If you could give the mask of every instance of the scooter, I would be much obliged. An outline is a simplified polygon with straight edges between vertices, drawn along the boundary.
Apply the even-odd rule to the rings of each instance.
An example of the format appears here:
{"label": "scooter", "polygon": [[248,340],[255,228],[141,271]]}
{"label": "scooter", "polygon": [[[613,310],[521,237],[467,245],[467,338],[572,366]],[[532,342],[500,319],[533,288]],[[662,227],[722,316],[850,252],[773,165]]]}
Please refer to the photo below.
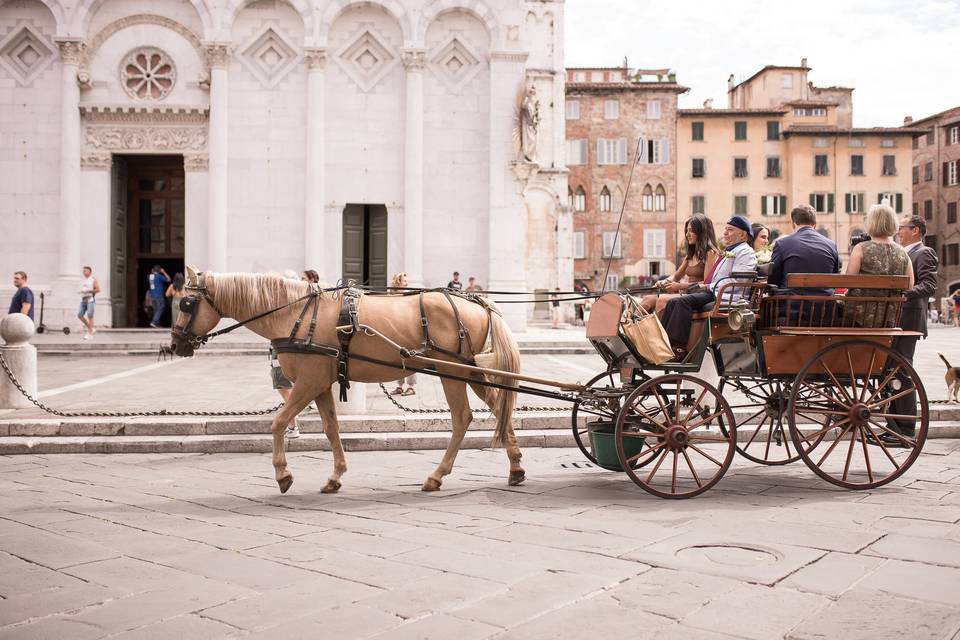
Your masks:
{"label": "scooter", "polygon": [[[36,329],[36,333],[40,334],[44,333],[48,328],[44,323],[43,318],[44,312],[44,308],[45,294],[41,292],[40,295],[40,314],[39,323]],[[65,326],[60,330],[66,335],[70,335],[70,327]],[[51,329],[53,327],[48,327]]]}

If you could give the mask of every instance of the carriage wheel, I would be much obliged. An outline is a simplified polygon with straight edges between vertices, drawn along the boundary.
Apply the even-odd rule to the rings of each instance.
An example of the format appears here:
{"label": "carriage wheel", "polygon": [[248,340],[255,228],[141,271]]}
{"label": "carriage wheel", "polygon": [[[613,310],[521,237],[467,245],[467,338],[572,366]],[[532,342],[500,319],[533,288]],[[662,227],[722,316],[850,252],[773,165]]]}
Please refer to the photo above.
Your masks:
{"label": "carriage wheel", "polygon": [[[854,340],[829,345],[811,358],[799,372],[793,387],[788,418],[791,437],[805,463],[820,477],[838,486],[853,489],[872,489],[888,483],[901,476],[919,456],[927,435],[929,419],[927,400],[921,380],[909,362],[888,346],[865,340]],[[918,408],[906,414],[893,414],[889,403],[912,392],[917,394]],[[915,420],[915,436],[905,437],[889,426],[888,421],[893,419]],[[816,431],[811,434],[801,432],[798,425],[799,419],[813,425]],[[857,373],[854,363],[870,374]],[[906,384],[897,377],[903,373]],[[821,436],[822,440],[814,442],[814,436]]]}
{"label": "carriage wheel", "polygon": [[[744,394],[746,400],[740,404],[731,404],[731,409],[744,409],[747,414],[743,419],[738,419],[737,425],[739,433],[737,452],[744,457],[756,463],[769,466],[790,464],[802,458],[792,442],[788,431],[786,414],[790,399],[790,387],[777,380],[744,380],[723,378],[718,389],[722,395],[727,386]],[[822,434],[810,440],[815,444],[824,438]],[[721,430],[725,433],[725,427],[721,424]]]}
{"label": "carriage wheel", "polygon": [[[594,465],[598,465],[598,461],[593,454],[588,439],[588,429],[585,425],[581,427],[578,423],[578,415],[583,412],[591,416],[596,416],[602,420],[612,422],[614,421],[619,410],[619,406],[600,409],[593,408],[587,409],[581,409],[581,401],[577,400],[573,403],[571,418],[573,434],[578,447],[587,459]],[[600,387],[604,381],[608,382],[611,389],[615,387],[612,371],[607,371],[594,376],[585,386],[589,388]]]}
{"label": "carriage wheel", "polygon": [[[736,428],[731,409],[718,390],[708,383],[688,375],[672,374],[655,378],[644,383],[628,396],[617,418],[615,440],[621,465],[634,482],[649,493],[664,498],[689,498],[704,492],[716,484],[729,467],[736,449]],[[630,454],[623,444],[629,439],[643,438],[644,444],[639,452]],[[713,423],[731,426],[720,432],[709,430]],[[639,464],[643,466],[652,463],[651,471],[632,467]],[[693,389],[692,395],[683,394],[682,385]]]}

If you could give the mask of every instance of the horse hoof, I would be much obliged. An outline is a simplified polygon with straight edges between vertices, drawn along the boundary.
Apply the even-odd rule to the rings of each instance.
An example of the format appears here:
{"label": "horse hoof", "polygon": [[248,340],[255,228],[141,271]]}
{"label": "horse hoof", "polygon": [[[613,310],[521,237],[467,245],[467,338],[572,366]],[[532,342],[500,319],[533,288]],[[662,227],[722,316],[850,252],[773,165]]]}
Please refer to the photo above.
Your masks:
{"label": "horse hoof", "polygon": [[294,479],[292,475],[288,475],[278,480],[279,487],[282,494],[286,493],[292,485]]}
{"label": "horse hoof", "polygon": [[518,471],[513,471],[510,473],[508,482],[509,486],[517,486],[521,484],[525,481],[525,472],[522,470]]}
{"label": "horse hoof", "polygon": [[340,481],[330,479],[325,486],[320,492],[326,494],[332,493],[336,493],[340,489],[342,485]]}
{"label": "horse hoof", "polygon": [[438,480],[431,478],[427,478],[422,487],[422,491],[436,491],[440,489],[442,483]]}

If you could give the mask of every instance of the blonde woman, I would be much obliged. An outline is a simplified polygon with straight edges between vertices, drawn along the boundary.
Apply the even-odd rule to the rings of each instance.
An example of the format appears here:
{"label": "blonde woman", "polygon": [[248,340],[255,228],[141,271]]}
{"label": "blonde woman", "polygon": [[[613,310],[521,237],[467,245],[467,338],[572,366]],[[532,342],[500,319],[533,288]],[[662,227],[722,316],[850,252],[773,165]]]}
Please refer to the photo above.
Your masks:
{"label": "blonde woman", "polygon": [[[908,288],[912,288],[914,283],[914,275],[912,263],[903,248],[893,241],[898,229],[898,221],[895,211],[886,203],[872,206],[869,210],[866,219],[866,230],[871,239],[857,244],[851,252],[846,271],[847,275],[867,274],[874,275],[909,276]],[[865,327],[893,327],[896,320],[896,310],[895,305],[879,302],[854,303],[851,309],[845,309],[845,313],[853,313],[854,324]],[[847,292],[847,297],[899,297],[901,292],[893,290],[863,289],[853,288]]]}
{"label": "blonde woman", "polygon": [[[400,380],[397,387],[391,393],[391,395],[411,396],[416,394],[416,374],[412,373],[408,376]],[[391,288],[404,289],[409,286],[406,274],[403,271],[394,275],[391,281]]]}

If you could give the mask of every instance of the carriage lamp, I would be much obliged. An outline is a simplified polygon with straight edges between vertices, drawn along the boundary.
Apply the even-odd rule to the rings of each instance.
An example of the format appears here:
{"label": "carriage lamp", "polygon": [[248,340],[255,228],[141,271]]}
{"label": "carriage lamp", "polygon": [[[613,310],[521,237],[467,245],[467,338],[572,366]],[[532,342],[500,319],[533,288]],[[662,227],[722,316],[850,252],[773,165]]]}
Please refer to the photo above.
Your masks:
{"label": "carriage lamp", "polygon": [[737,332],[750,330],[755,325],[756,319],[755,315],[749,305],[749,301],[745,300],[740,300],[731,308],[727,315],[728,325],[730,329]]}

